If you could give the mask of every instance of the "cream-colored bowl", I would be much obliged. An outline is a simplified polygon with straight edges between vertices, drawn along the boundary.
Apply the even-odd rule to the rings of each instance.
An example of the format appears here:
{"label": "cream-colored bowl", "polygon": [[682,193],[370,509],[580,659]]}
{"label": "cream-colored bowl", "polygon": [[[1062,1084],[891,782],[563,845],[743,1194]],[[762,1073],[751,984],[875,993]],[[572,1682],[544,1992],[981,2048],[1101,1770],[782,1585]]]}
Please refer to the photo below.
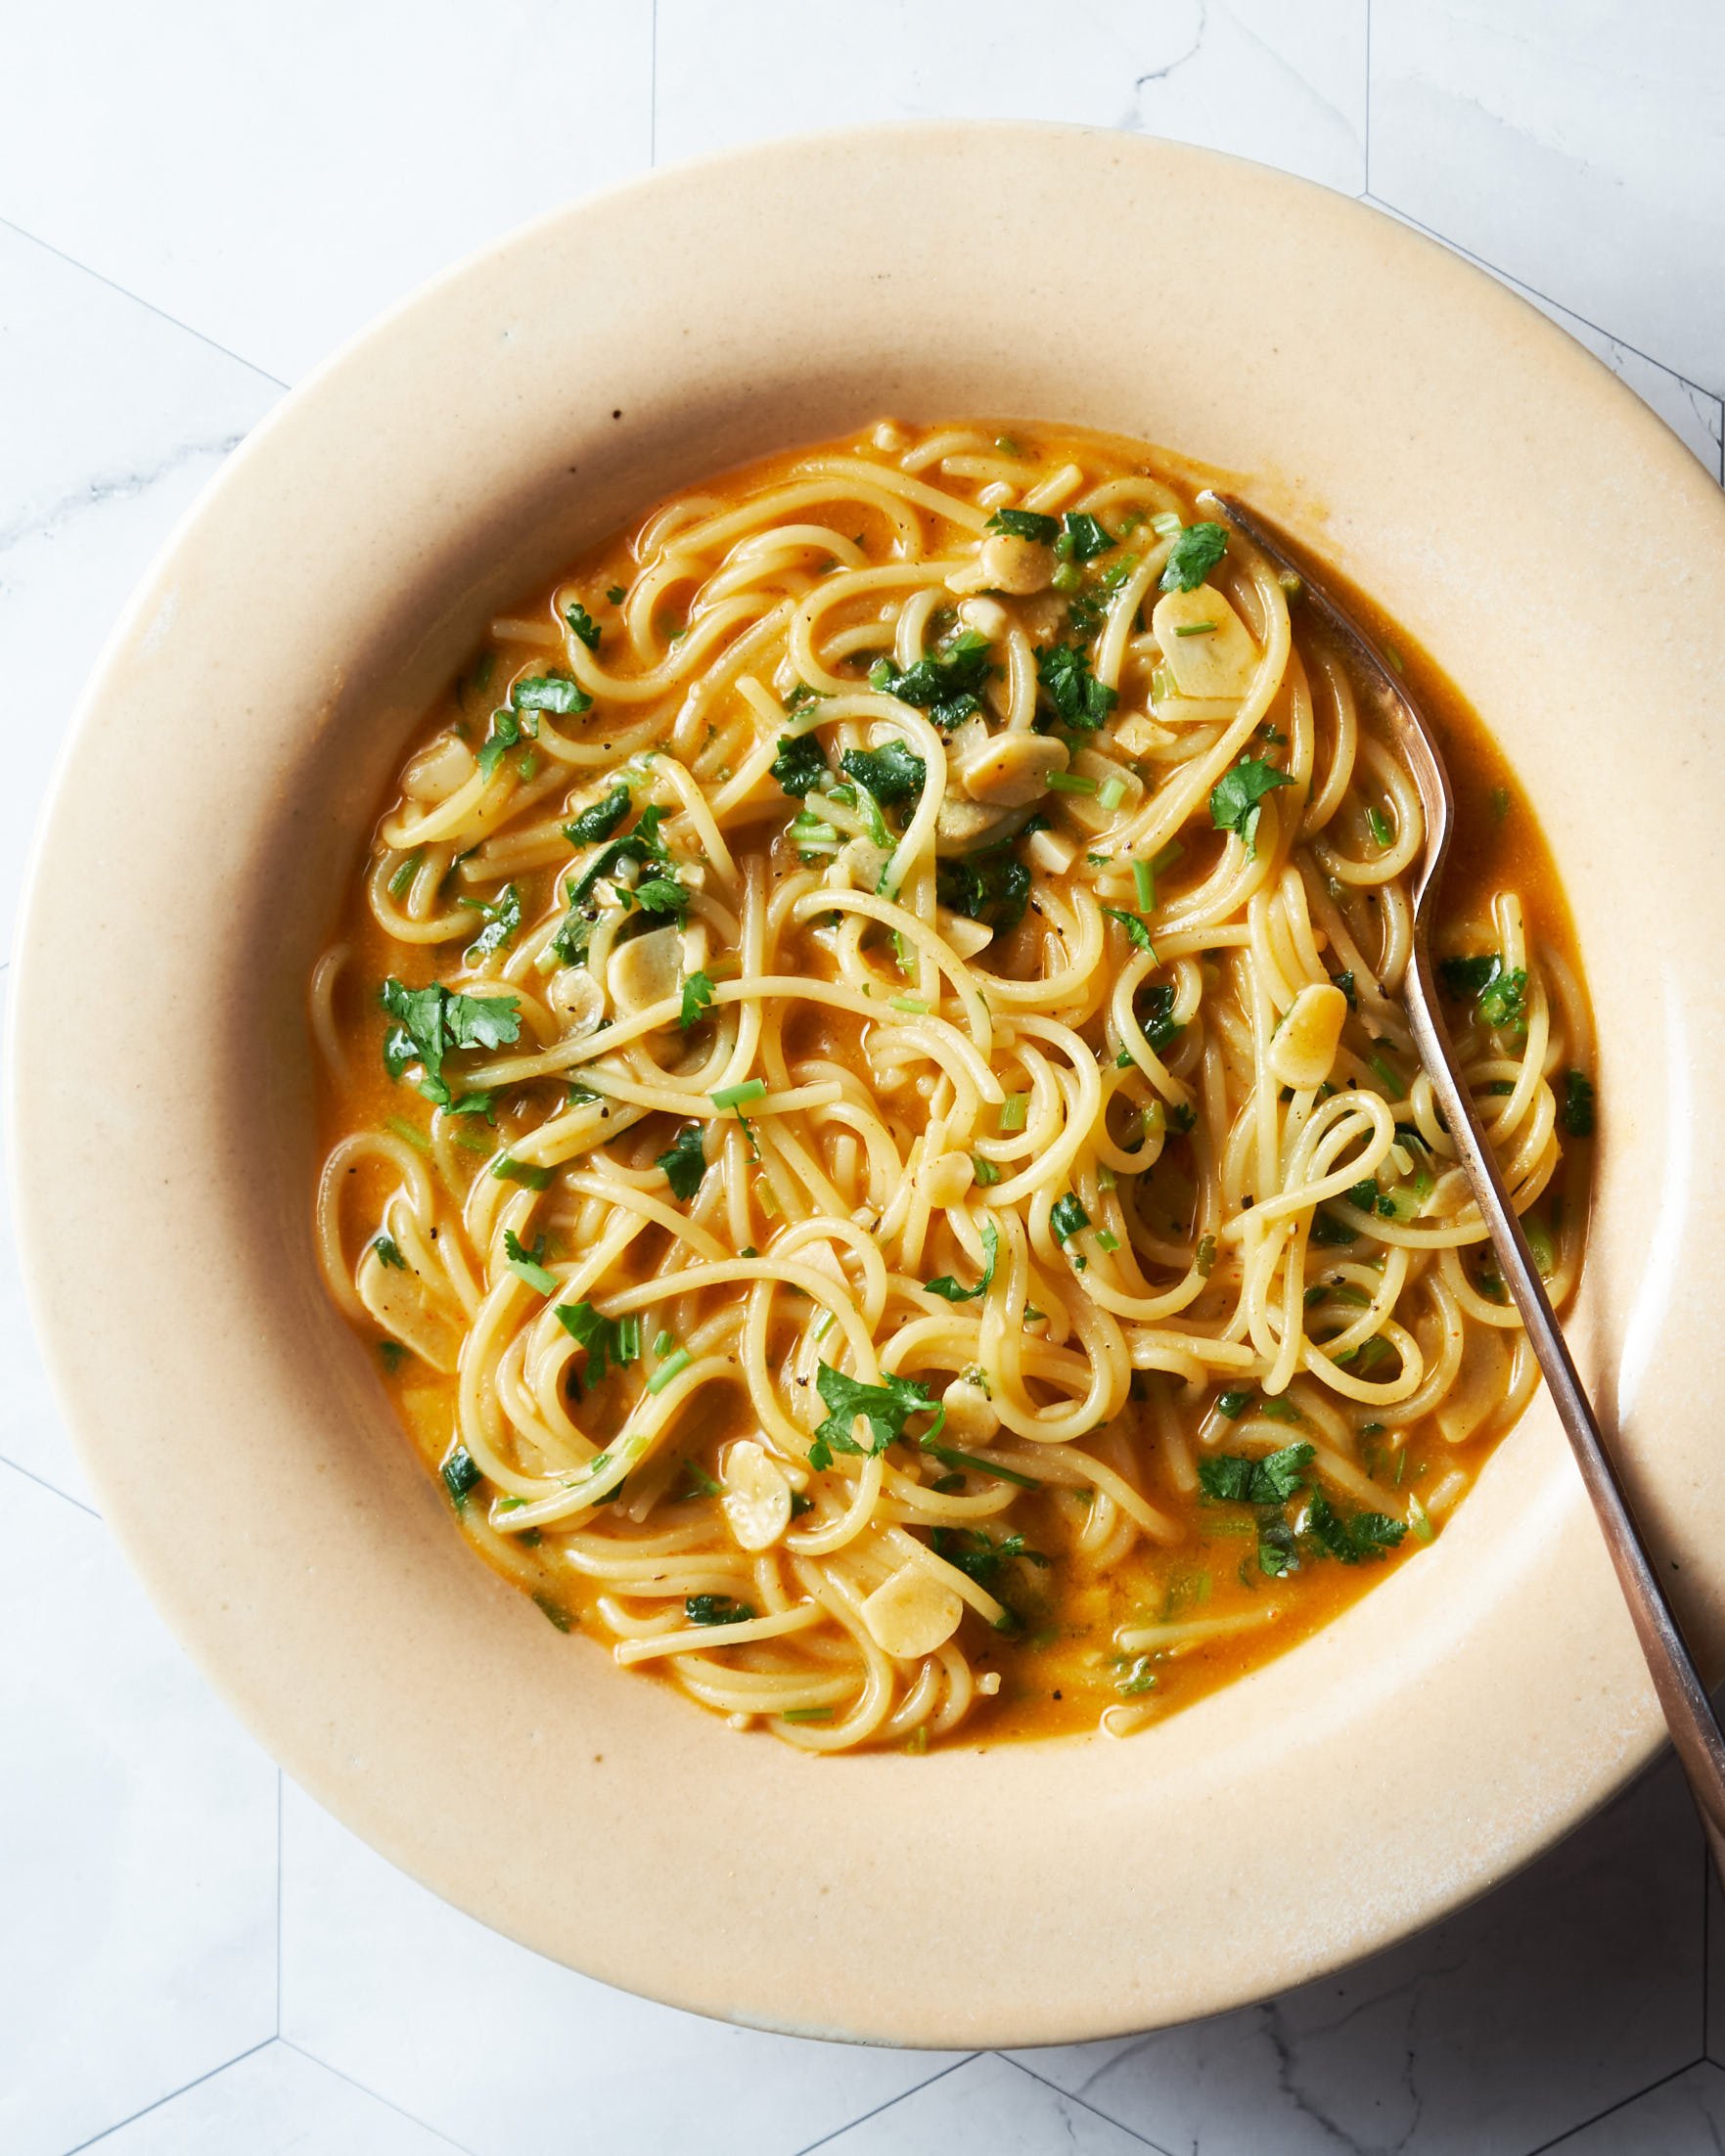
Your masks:
{"label": "cream-colored bowl", "polygon": [[1595,362],[1521,301],[1426,241],[1352,202],[1241,162],[1103,132],[949,125],[815,137],[668,173],[544,220],[397,310],[295,393],[230,463],[136,597],[89,690],[36,863],[15,996],[14,1173],[35,1314],[103,1508],[172,1623],[236,1709],[305,1787],[395,1862],[492,1925],[604,1979],[712,2014],[815,2034],[942,2045],[1022,2044],[1140,2029],[1267,1994],[1382,1945],[1496,1881],[1620,1786],[1659,1735],[1651,1696],[1580,1488],[1543,1400],[1509,1439],[1440,1540],[1308,1644],[1141,1736],[814,1761],[724,1726],[555,1630],[474,1557],[396,1429],[366,1354],[324,1298],[313,1264],[306,976],[413,717],[495,607],[665,488],[884,413],[1068,419],[1160,442],[1238,472],[1421,637],[1489,718],[1545,823],[1572,901],[1600,1018],[1601,1186],[1586,1289],[1570,1334],[1684,1606],[1721,1642],[1725,1484],[1712,1403],[1725,1235],[1698,1173],[1725,1126],[1725,979],[1716,945],[1725,504],[1677,441]]}

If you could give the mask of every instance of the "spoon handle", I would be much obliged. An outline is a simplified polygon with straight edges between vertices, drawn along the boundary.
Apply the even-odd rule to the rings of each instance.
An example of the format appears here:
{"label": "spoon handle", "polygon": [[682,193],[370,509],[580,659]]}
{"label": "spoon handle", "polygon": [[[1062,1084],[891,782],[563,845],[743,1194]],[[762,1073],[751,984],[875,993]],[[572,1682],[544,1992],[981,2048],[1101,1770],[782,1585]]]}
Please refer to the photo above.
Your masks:
{"label": "spoon handle", "polygon": [[1601,1525],[1672,1740],[1695,1798],[1715,1866],[1725,1882],[1725,1737],[1639,1531],[1473,1102],[1456,1076],[1453,1054],[1435,997],[1423,920],[1417,921],[1414,949],[1406,982],[1406,1005],[1414,1038],[1490,1236],[1503,1278],[1520,1313]]}

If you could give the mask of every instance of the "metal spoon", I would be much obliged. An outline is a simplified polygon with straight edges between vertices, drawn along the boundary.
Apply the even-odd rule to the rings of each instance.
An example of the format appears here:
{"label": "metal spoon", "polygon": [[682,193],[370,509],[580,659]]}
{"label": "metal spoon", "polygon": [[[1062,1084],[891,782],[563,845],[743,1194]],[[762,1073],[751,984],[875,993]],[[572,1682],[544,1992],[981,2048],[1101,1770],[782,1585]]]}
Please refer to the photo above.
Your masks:
{"label": "metal spoon", "polygon": [[1322,618],[1354,661],[1357,684],[1368,692],[1416,782],[1426,817],[1426,845],[1415,885],[1412,954],[1402,992],[1412,1032],[1491,1240],[1503,1279],[1519,1310],[1600,1522],[1677,1754],[1686,1774],[1716,1866],[1725,1880],[1725,1737],[1635,1521],[1473,1102],[1457,1074],[1452,1046],[1435,997],[1429,937],[1454,822],[1454,804],[1440,752],[1423,714],[1397,674],[1291,540],[1233,497],[1206,490],[1199,505],[1220,514],[1278,566],[1299,576],[1306,605]]}

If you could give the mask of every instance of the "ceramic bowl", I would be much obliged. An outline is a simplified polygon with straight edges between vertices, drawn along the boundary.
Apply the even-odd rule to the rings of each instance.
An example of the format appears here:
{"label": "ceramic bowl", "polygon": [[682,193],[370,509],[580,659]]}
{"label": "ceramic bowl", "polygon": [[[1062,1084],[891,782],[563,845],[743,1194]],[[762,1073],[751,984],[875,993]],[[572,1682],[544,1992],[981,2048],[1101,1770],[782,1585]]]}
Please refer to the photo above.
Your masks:
{"label": "ceramic bowl", "polygon": [[1725,984],[1716,942],[1716,791],[1725,741],[1725,502],[1682,447],[1608,372],[1525,304],[1423,238],[1349,201],[1242,162],[1108,132],[950,124],[807,138],[667,173],[546,218],[410,300],[324,367],[232,459],[131,603],[86,696],[42,835],[17,970],[13,1164],[31,1298],[66,1412],[108,1518],[169,1620],[237,1711],[303,1787],[396,1863],[492,1926],[605,1980],[709,2014],[808,2034],[941,2046],[1019,2044],[1134,2031],[1269,1994],[1382,1946],[1495,1882],[1610,1796],[1652,1752],[1660,1730],[1627,1621],[1553,1415],[1536,1403],[1438,1541],[1310,1642],[1140,1736],[814,1761],[726,1727],[555,1630],[474,1557],[395,1426],[370,1360],[319,1287],[310,1230],[315,1153],[303,986],[415,715],[495,608],[664,489],[883,414],[1064,419],[1155,440],[1220,467],[1351,574],[1424,643],[1489,719],[1546,827],[1572,902],[1601,1025],[1598,1219],[1571,1339],[1645,1516],[1715,1669],[1725,1632],[1725,1480],[1709,1400],[1725,1236],[1696,1172],[1725,1122]]}

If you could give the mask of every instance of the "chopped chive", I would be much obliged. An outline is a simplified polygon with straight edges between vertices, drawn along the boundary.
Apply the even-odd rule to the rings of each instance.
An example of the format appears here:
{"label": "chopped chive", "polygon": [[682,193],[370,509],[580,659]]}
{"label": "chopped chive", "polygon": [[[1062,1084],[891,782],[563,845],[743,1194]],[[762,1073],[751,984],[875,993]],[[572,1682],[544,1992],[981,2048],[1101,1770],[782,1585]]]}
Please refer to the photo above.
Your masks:
{"label": "chopped chive", "polygon": [[1110,1230],[1099,1231],[1097,1237],[1098,1246],[1105,1252],[1112,1253],[1119,1249],[1119,1240]]}
{"label": "chopped chive", "polygon": [[828,1705],[786,1710],[779,1719],[789,1723],[806,1724],[831,1721],[832,1709]]}
{"label": "chopped chive", "polygon": [[653,1353],[658,1359],[668,1355],[674,1344],[673,1335],[667,1330],[661,1330],[656,1336],[653,1343]]}
{"label": "chopped chive", "polygon": [[1099,783],[1093,778],[1068,772],[1055,772],[1048,775],[1047,786],[1052,790],[1079,794],[1093,795],[1099,793]]}
{"label": "chopped chive", "polygon": [[1391,1099],[1400,1100],[1406,1097],[1406,1088],[1397,1072],[1384,1057],[1374,1055],[1366,1059],[1368,1065],[1383,1081],[1389,1090]]}
{"label": "chopped chive", "polygon": [[679,1348],[658,1366],[648,1379],[646,1388],[649,1393],[657,1394],[662,1390],[693,1363],[693,1354],[686,1348]]}
{"label": "chopped chive", "polygon": [[429,1136],[418,1128],[400,1117],[392,1116],[386,1119],[386,1127],[421,1153],[431,1153],[431,1145]]}
{"label": "chopped chive", "polygon": [[895,1011],[912,1015],[927,1015],[930,1008],[926,1001],[920,998],[906,995],[889,999],[889,1007]]}
{"label": "chopped chive", "polygon": [[1105,783],[1101,788],[1099,796],[1100,806],[1106,811],[1113,811],[1125,796],[1125,784],[1121,779],[1113,778]]}
{"label": "chopped chive", "polygon": [[1375,805],[1367,809],[1367,822],[1373,839],[1380,848],[1387,848],[1393,840],[1393,830],[1388,821]]}
{"label": "chopped chive", "polygon": [[920,1448],[948,1467],[962,1466],[971,1468],[1021,1488],[1033,1491],[1043,1487],[1039,1481],[1017,1470],[993,1463],[972,1453],[938,1444],[931,1444],[925,1441]]}
{"label": "chopped chive", "polygon": [[1177,625],[1174,632],[1177,637],[1182,639],[1214,633],[1218,626],[1217,621],[1210,619],[1205,619],[1196,622]]}
{"label": "chopped chive", "polygon": [[1027,1093],[1016,1093],[1007,1096],[1000,1108],[998,1118],[998,1128],[1001,1133],[1018,1131],[1026,1127],[1029,1097]]}
{"label": "chopped chive", "polygon": [[759,1100],[767,1094],[766,1082],[756,1077],[722,1089],[709,1095],[714,1106],[721,1110],[740,1107],[744,1103]]}
{"label": "chopped chive", "polygon": [[1155,873],[1152,864],[1136,859],[1132,865],[1136,895],[1140,912],[1147,915],[1155,909]]}

